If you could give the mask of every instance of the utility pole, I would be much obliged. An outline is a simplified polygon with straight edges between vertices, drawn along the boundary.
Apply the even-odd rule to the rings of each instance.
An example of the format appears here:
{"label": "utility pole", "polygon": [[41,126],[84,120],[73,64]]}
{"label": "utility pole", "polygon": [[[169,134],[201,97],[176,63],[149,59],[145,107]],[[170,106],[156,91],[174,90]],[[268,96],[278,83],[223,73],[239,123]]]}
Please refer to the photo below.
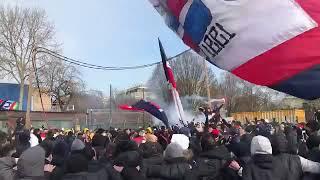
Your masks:
{"label": "utility pole", "polygon": [[109,104],[110,108],[109,106],[110,110],[109,114],[110,118],[109,116],[110,119],[109,124],[109,129],[111,127],[112,123],[112,86],[110,83],[110,89],[109,100]]}
{"label": "utility pole", "polygon": [[31,66],[33,68],[29,68],[31,69],[31,72],[29,74],[29,79],[28,77],[29,81],[27,102],[26,119],[26,128],[30,129],[31,127],[31,123],[30,112],[32,109],[31,110],[32,104],[32,100],[31,102],[33,92],[33,88],[32,83],[34,79],[34,74],[35,74],[34,70],[33,65],[32,65],[35,60],[36,56],[36,52],[37,53],[35,49],[33,49],[32,51],[32,55],[31,59],[32,57]]}
{"label": "utility pole", "polygon": [[[145,113],[143,110],[143,129],[145,129]],[[143,97],[143,100],[145,100],[145,91],[144,87],[142,87],[142,91],[143,95],[142,93]]]}
{"label": "utility pole", "polygon": [[209,78],[208,69],[207,65],[206,60],[203,60],[204,69],[205,73],[205,80],[207,92],[208,100],[209,104],[209,108],[211,106],[210,101],[211,100],[210,89]]}

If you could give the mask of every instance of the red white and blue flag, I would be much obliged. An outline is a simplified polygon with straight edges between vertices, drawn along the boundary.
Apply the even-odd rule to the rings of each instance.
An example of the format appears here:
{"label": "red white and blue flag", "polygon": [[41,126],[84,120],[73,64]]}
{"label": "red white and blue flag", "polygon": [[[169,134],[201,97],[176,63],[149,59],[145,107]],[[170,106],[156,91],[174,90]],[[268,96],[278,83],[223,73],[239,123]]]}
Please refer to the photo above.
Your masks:
{"label": "red white and blue flag", "polygon": [[166,78],[168,83],[170,87],[171,95],[172,93],[173,100],[176,110],[179,120],[181,123],[181,124],[185,126],[186,125],[184,121],[184,112],[183,108],[179,95],[174,77],[174,75],[169,63],[167,60],[167,58],[161,42],[159,39],[159,45],[162,61],[163,66]]}
{"label": "red white and blue flag", "polygon": [[166,24],[190,47],[213,64],[238,76],[246,80],[256,84],[265,86],[305,99],[315,99],[320,97],[320,29],[317,24],[320,23],[320,0],[221,0],[217,1],[209,0],[149,0],[156,9],[165,19]]}
{"label": "red white and blue flag", "polygon": [[169,128],[169,124],[168,119],[164,111],[160,106],[153,102],[147,101],[146,101],[142,99],[133,105],[132,106],[124,104],[125,105],[121,105],[118,107],[122,110],[135,111],[145,111],[149,113],[155,117],[160,120]]}

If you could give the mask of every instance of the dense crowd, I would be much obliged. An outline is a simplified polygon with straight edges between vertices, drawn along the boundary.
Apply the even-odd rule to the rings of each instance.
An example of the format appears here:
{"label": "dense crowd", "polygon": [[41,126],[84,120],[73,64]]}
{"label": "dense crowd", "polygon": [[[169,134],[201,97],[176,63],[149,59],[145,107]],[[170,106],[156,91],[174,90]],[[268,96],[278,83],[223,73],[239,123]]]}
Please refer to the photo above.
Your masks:
{"label": "dense crowd", "polygon": [[29,129],[19,128],[12,133],[0,133],[1,148],[0,153],[0,180],[142,180],[146,179],[155,180],[280,180],[320,179],[320,167],[320,136],[319,132],[320,126],[317,121],[311,121],[306,124],[270,123],[263,120],[252,121],[245,124],[235,121],[229,123],[222,119],[221,121],[207,124],[191,123],[183,127],[173,126],[169,128],[165,127],[151,127],[136,130],[128,129],[97,129],[93,131],[86,129],[78,132],[62,130]]}

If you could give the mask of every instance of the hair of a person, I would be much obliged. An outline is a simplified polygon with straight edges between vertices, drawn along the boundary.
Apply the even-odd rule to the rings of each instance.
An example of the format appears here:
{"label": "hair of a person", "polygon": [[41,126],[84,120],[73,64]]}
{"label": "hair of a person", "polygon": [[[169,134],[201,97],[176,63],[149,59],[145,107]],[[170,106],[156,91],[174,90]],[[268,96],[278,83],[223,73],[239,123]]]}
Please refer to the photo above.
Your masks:
{"label": "hair of a person", "polygon": [[208,151],[212,149],[216,146],[216,143],[214,137],[209,133],[207,133],[203,135],[201,139],[201,147],[203,151]]}

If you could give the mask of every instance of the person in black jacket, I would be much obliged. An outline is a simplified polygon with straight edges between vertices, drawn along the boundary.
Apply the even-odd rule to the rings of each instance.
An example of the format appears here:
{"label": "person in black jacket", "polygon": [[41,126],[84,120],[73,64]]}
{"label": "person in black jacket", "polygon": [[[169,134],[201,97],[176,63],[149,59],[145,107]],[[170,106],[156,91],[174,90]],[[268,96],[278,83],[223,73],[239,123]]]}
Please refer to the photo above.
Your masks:
{"label": "person in black jacket", "polygon": [[[247,164],[243,169],[242,176],[243,180],[284,180],[291,179],[295,180],[301,179],[302,175],[306,172],[315,173],[320,173],[320,164],[303,158],[297,155],[282,153],[279,154],[274,157],[272,155],[272,149],[271,144],[268,138],[261,136],[257,136],[252,139],[251,146],[252,161]],[[282,137],[283,140],[280,140],[281,143],[285,142],[286,138]]]}
{"label": "person in black jacket", "polygon": [[166,179],[175,180],[182,180],[193,179],[191,175],[192,166],[189,164],[187,159],[185,156],[187,150],[184,150],[179,144],[175,143],[170,143],[164,152],[164,160],[163,164],[159,165],[152,165],[147,167],[146,171],[146,175],[148,179],[157,180],[168,180]]}
{"label": "person in black jacket", "polygon": [[214,138],[211,134],[205,134],[202,138],[201,142],[201,146],[203,151],[196,160],[196,165],[195,165],[193,170],[193,174],[196,178],[197,179],[201,180],[202,179],[233,179],[238,177],[236,173],[234,171],[227,167],[229,160],[231,160],[231,154],[228,150],[224,145],[218,145],[218,141],[217,143]]}

